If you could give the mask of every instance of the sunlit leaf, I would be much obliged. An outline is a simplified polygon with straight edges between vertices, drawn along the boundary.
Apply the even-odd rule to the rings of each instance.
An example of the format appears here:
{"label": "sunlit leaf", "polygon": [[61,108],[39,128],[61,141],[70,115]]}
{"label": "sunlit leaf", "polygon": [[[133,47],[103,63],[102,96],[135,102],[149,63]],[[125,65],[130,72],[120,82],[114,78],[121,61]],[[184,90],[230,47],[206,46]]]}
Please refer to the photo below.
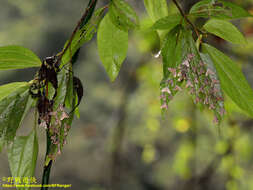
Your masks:
{"label": "sunlit leaf", "polygon": [[204,26],[203,25],[204,29],[211,33],[224,39],[225,40],[235,44],[241,44],[246,43],[246,41],[244,37],[241,33],[234,25],[229,22],[224,20],[215,19],[210,19]]}
{"label": "sunlit leaf", "polygon": [[181,25],[178,25],[178,26],[171,30],[166,36],[162,45],[162,49],[161,52],[163,59],[163,67],[164,75],[167,79],[169,73],[168,68],[176,68],[182,61],[182,43],[181,39],[182,37],[180,34]]}
{"label": "sunlit leaf", "polygon": [[156,21],[152,27],[152,29],[159,30],[169,30],[173,28],[181,22],[182,18],[179,14],[172,14],[174,15],[170,15],[162,18]]}
{"label": "sunlit leaf", "polygon": [[26,48],[19,46],[2,46],[4,47],[0,47],[0,70],[19,69],[34,67],[40,67],[41,63],[40,59],[30,50]]}
{"label": "sunlit leaf", "polygon": [[154,22],[155,22],[159,19],[167,16],[168,14],[168,10],[167,1],[165,0],[144,0],[144,4],[147,11],[149,15],[153,21]]}
{"label": "sunlit leaf", "polygon": [[57,95],[54,101],[54,109],[56,109],[62,102],[62,105],[64,101],[66,96],[68,82],[69,78],[65,69],[62,69],[61,72],[58,73],[57,78],[59,82],[57,90]]}
{"label": "sunlit leaf", "polygon": [[16,91],[20,88],[28,86],[28,83],[26,82],[12,82],[14,83],[10,83],[5,85],[0,86],[0,101],[5,98],[12,93]]}
{"label": "sunlit leaf", "polygon": [[[182,37],[178,39],[174,42],[176,37],[176,31],[174,28],[168,35],[170,41],[166,41],[165,51],[164,55],[167,56],[168,66],[164,68],[165,76],[169,76],[163,79],[160,86],[161,88],[161,96],[160,96],[162,104],[161,108],[164,110],[168,109],[168,104],[173,98],[176,93],[182,90],[181,84],[185,82],[185,86],[189,91],[194,101],[194,103],[202,107],[206,107],[210,109],[214,112],[214,122],[218,124],[221,120],[224,113],[223,100],[223,95],[220,89],[219,82],[217,78],[214,70],[212,70],[212,64],[204,62],[208,59],[202,60],[202,59],[198,49],[192,35],[192,31],[190,30],[181,29]],[[178,46],[179,50],[177,50],[177,41],[180,42]],[[174,61],[174,56],[176,58]]]}
{"label": "sunlit leaf", "polygon": [[[24,117],[29,110],[32,105],[33,100],[30,98],[29,94],[28,85],[21,85],[21,86],[4,97],[0,102],[0,137],[1,141],[9,142],[13,140],[16,134],[16,132],[20,125]],[[13,86],[10,83],[9,86]]]}
{"label": "sunlit leaf", "polygon": [[133,29],[139,26],[139,20],[137,15],[133,8],[127,3],[123,0],[112,0],[110,4],[109,10],[109,14],[112,22],[118,27],[123,30],[126,30]]}
{"label": "sunlit leaf", "polygon": [[120,70],[121,66],[123,62],[126,57],[128,48],[128,33],[122,30],[121,30],[112,23],[109,17],[109,15],[106,15],[102,21],[101,21],[98,32],[97,37],[98,50],[100,58],[105,68],[107,73],[112,81],[116,78]]}
{"label": "sunlit leaf", "polygon": [[231,11],[231,15],[233,15],[229,18],[234,19],[248,17],[252,17],[252,15],[247,11],[240,6],[237,5],[232,2],[223,0],[219,0],[223,6],[223,8]]}
{"label": "sunlit leaf", "polygon": [[224,92],[242,109],[248,113],[249,115],[253,116],[253,92],[251,88],[240,69],[237,65],[235,65],[237,64],[224,54],[215,48],[207,44],[203,44],[203,50],[206,54],[207,52],[211,58],[212,59],[218,73],[219,78],[221,83],[221,87]]}
{"label": "sunlit leaf", "polygon": [[192,15],[200,17],[207,17],[223,19],[235,19],[247,17],[251,17],[253,16],[246,11],[246,10],[239,6],[231,2],[220,0],[216,1],[210,0],[203,0],[193,5],[190,11],[190,15]]}
{"label": "sunlit leaf", "polygon": [[[80,51],[78,51],[72,59],[72,65],[68,65],[67,68],[69,71],[67,75],[67,76],[64,77],[64,73],[61,73],[61,75],[58,75],[59,79],[57,80],[63,80],[59,77],[64,78],[64,83],[67,82],[66,87],[66,93],[61,93],[66,95],[65,96],[64,103],[67,109],[72,110],[74,106],[73,103],[74,92],[73,85],[73,77],[72,66],[77,60],[78,55]],[[79,111],[78,110],[78,106],[75,110],[75,113],[78,118],[80,117]]]}
{"label": "sunlit leaf", "polygon": [[[167,34],[162,45],[162,51],[161,53],[163,57],[163,78],[160,84],[161,94],[161,99],[162,109],[165,105],[167,107],[172,98],[176,95],[177,91],[172,88],[171,83],[167,82],[169,81],[173,81],[173,83],[177,86],[181,86],[182,82],[175,79],[173,75],[173,74],[168,70],[172,68],[175,69],[182,63],[184,56],[184,54],[187,54],[188,48],[185,48],[186,44],[187,45],[183,37],[184,30],[182,30],[182,26],[178,25]],[[164,89],[169,89],[168,93],[164,93]]]}
{"label": "sunlit leaf", "polygon": [[[8,159],[12,176],[15,177],[19,177],[22,179],[25,177],[33,177],[36,165],[37,158],[38,152],[38,142],[35,127],[28,136],[24,136],[16,137],[13,143],[8,149]],[[26,187],[21,187],[16,189],[21,190],[26,190],[31,188]]]}

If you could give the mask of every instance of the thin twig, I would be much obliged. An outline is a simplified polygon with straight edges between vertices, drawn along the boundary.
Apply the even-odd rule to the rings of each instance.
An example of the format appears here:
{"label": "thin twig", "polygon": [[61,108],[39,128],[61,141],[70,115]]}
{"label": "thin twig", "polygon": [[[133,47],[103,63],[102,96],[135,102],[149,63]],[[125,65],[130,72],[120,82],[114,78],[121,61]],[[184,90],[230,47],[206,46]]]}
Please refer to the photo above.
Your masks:
{"label": "thin twig", "polygon": [[75,35],[82,25],[85,25],[89,20],[93,13],[95,5],[96,5],[97,1],[98,0],[90,0],[90,1],[87,8],[86,9],[86,10],[79,21],[78,22],[73,32],[72,33],[70,38],[67,44],[63,50],[58,55],[58,61],[56,62],[59,62],[64,54],[65,54],[68,48],[70,48],[72,41]]}
{"label": "thin twig", "polygon": [[[47,187],[42,187],[46,184],[49,184],[50,173],[52,165],[52,160],[50,160],[50,162],[46,165],[44,167],[42,181],[42,185],[41,190],[46,190],[49,188]],[[47,146],[45,160],[46,160],[50,152],[51,144],[51,140],[50,136],[49,129],[47,129],[47,135],[46,133],[47,139]]]}
{"label": "thin twig", "polygon": [[191,22],[183,11],[182,9],[176,0],[173,0],[174,3],[178,9],[180,13],[184,18],[193,28],[197,36],[199,37],[199,33],[198,30],[192,22]]}

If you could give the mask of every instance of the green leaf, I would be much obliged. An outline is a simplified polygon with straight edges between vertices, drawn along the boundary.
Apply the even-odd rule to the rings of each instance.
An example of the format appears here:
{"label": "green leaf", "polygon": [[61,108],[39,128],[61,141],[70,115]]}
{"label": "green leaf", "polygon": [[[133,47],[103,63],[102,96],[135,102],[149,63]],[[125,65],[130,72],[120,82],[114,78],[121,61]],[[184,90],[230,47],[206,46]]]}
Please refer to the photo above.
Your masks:
{"label": "green leaf", "polygon": [[[167,106],[168,104],[171,100],[171,96],[175,96],[178,92],[168,83],[169,79],[170,81],[172,80],[174,85],[181,86],[182,82],[177,80],[173,77],[171,72],[169,72],[168,68],[176,68],[181,64],[185,54],[186,56],[187,54],[188,48],[186,48],[186,42],[184,37],[185,35],[185,31],[181,25],[179,25],[174,28],[166,35],[162,45],[162,49],[161,52],[163,59],[163,73],[164,75],[162,81],[160,82],[161,96],[165,96],[167,98],[161,98],[161,104],[163,107],[166,103]],[[162,92],[164,88],[169,88],[171,92],[171,94],[166,94],[166,95]]]}
{"label": "green leaf", "polygon": [[[35,127],[30,133],[28,136],[21,136],[16,138],[13,143],[8,149],[8,159],[12,176],[15,177],[21,177],[19,178],[28,177],[33,177],[36,165],[37,158],[38,152],[38,142]],[[27,188],[21,187],[16,189],[21,190],[26,190],[31,188]]]}
{"label": "green leaf", "polygon": [[[70,110],[72,111],[77,104],[78,104],[78,100],[77,95],[78,94],[74,93],[73,84],[73,75],[70,71],[68,78],[67,79],[67,87],[66,96],[64,102],[65,102],[65,106]],[[74,112],[78,119],[79,117],[80,119],[80,115],[78,107],[76,107]],[[71,70],[72,70],[72,68],[68,68]]]}
{"label": "green leaf", "polygon": [[[213,0],[203,0],[201,1],[200,1],[194,4],[191,8],[189,12],[191,14],[199,14],[199,15],[208,17],[212,14],[210,14],[213,9],[215,9],[213,3],[214,5]],[[208,14],[209,12],[209,16]]]}
{"label": "green leaf", "polygon": [[[77,103],[73,105],[73,99],[77,99],[74,94],[73,91],[73,81],[72,66],[70,65],[68,65],[67,69],[69,70],[67,74],[67,70],[63,69],[59,72],[57,76],[59,83],[57,91],[57,96],[55,97],[53,110],[56,110],[59,106],[61,104],[65,105],[69,110],[69,111],[73,111],[72,110]],[[80,116],[78,110],[78,108],[76,108],[75,113],[79,119]],[[51,88],[53,88],[52,86]]]}
{"label": "green leaf", "polygon": [[[0,140],[9,143],[7,142],[13,141],[14,138],[16,134],[16,132],[20,125],[24,117],[29,110],[32,105],[32,101],[29,96],[29,89],[28,91],[29,86],[28,85],[24,86],[21,85],[21,86],[14,91],[13,91],[3,98],[1,99],[0,104]],[[9,87],[13,84],[8,84]],[[8,85],[3,85],[6,86]]]}
{"label": "green leaf", "polygon": [[170,15],[162,18],[156,21],[152,27],[152,29],[159,30],[170,30],[180,23],[182,19],[181,15],[177,14],[172,14],[174,15]]}
{"label": "green leaf", "polygon": [[167,78],[169,73],[168,68],[176,68],[182,61],[182,43],[181,38],[182,40],[182,35],[180,35],[180,29],[182,29],[181,25],[178,25],[167,34],[163,42],[162,47],[161,53],[163,58],[163,67],[164,77]]}
{"label": "green leaf", "polygon": [[69,78],[66,70],[64,69],[63,69],[58,73],[57,78],[59,82],[57,90],[57,96],[55,97],[54,104],[54,110],[59,107],[60,104],[64,104],[64,102],[67,92],[68,82]]}
{"label": "green leaf", "polygon": [[28,86],[28,83],[26,82],[13,82],[15,83],[11,83],[4,85],[0,86],[0,101],[8,96],[12,93],[16,91],[20,88],[22,88]]}
{"label": "green leaf", "polygon": [[107,14],[101,22],[99,26],[97,37],[98,51],[100,58],[105,68],[107,73],[112,81],[114,81],[118,74],[120,70],[121,66],[123,62],[126,57],[128,48],[128,33],[122,30],[121,30],[112,23],[108,15]]}
{"label": "green leaf", "polygon": [[191,64],[198,64],[201,60],[200,55],[195,42],[192,36],[192,31],[190,30],[183,30],[183,31],[182,35],[183,34],[182,38],[183,44],[182,42],[183,46],[182,44],[183,54],[182,52],[183,59],[186,59],[189,54],[194,54],[193,60],[192,60]]}
{"label": "green leaf", "polygon": [[203,61],[207,66],[207,68],[208,68],[216,74],[214,75],[212,76],[216,78],[214,79],[218,79],[218,77],[216,69],[214,64],[212,60],[209,55],[204,53],[200,53],[201,58]]}
{"label": "green leaf", "polygon": [[93,13],[95,9],[97,2],[97,0],[92,0],[94,1],[89,1],[89,2],[86,9],[86,13],[85,13],[86,15],[84,19],[82,21],[80,26],[82,27],[87,24],[90,19],[93,15]]}
{"label": "green leaf", "polygon": [[224,54],[215,48],[207,44],[202,45],[204,53],[208,53],[211,58],[212,59],[218,73],[219,78],[221,83],[221,87],[224,92],[243,110],[247,112],[249,115],[253,116],[253,92],[251,88],[237,64]]}
{"label": "green leaf", "polygon": [[[62,65],[64,65],[69,62],[79,48],[85,43],[91,40],[95,33],[96,33],[97,29],[98,26],[103,17],[103,14],[105,10],[104,8],[100,8],[95,11],[93,16],[92,17],[82,28],[77,31],[73,38],[70,46],[66,51],[62,58]],[[68,44],[68,41],[67,41],[64,47]]]}
{"label": "green leaf", "polygon": [[246,10],[239,6],[233,3],[226,1],[221,0],[213,2],[215,1],[212,0],[203,0],[193,5],[190,11],[190,15],[201,17],[207,17],[223,19],[237,19],[247,17],[251,17],[253,16],[246,11]]}
{"label": "green leaf", "polygon": [[231,17],[229,18],[234,19],[235,19],[247,17],[252,17],[252,15],[247,11],[240,6],[237,5],[231,2],[222,0],[219,0],[219,1],[223,6],[224,9],[227,9],[231,11]]}
{"label": "green leaf", "polygon": [[153,21],[154,22],[155,22],[161,18],[166,17],[168,14],[168,10],[167,1],[165,0],[144,0],[144,4],[147,11],[149,15]]}
{"label": "green leaf", "polygon": [[203,26],[204,28],[204,29],[213,34],[225,40],[235,44],[242,44],[246,43],[246,41],[244,37],[241,33],[234,25],[229,22],[224,20],[215,19],[211,19]]}
{"label": "green leaf", "polygon": [[65,100],[65,104],[67,108],[71,109],[72,107],[72,101],[74,96],[73,87],[73,76],[71,72],[69,75],[69,77],[67,87],[66,97]]}
{"label": "green leaf", "polygon": [[139,26],[139,20],[137,15],[133,8],[127,3],[123,0],[112,0],[109,7],[109,13],[111,21],[118,27],[123,30],[126,30],[133,29]]}
{"label": "green leaf", "polygon": [[19,46],[2,46],[4,47],[0,47],[0,70],[19,69],[34,67],[40,67],[41,63],[40,59],[30,50],[26,48]]}

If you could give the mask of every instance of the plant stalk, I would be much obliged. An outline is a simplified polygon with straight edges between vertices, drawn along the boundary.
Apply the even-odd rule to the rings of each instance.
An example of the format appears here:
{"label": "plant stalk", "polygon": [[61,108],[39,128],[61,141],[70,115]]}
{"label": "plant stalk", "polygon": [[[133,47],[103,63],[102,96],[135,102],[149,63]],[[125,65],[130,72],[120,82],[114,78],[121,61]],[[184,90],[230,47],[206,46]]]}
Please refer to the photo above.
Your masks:
{"label": "plant stalk", "polygon": [[[67,50],[68,49],[70,49],[71,52],[71,44],[74,37],[77,31],[83,26],[88,23],[94,12],[97,1],[98,0],[90,0],[86,9],[80,20],[78,22],[74,30],[71,35],[70,39],[69,39],[67,44],[62,51],[58,55],[57,62],[59,62]],[[47,187],[42,187],[45,185],[49,184],[50,173],[53,161],[51,159],[47,166],[46,164],[44,167],[42,181],[42,186],[41,190],[46,190],[49,188]],[[49,155],[51,146],[51,141],[49,129],[49,125],[48,127],[47,132],[47,148],[45,158],[45,162]],[[50,126],[50,121],[49,124]]]}
{"label": "plant stalk", "polygon": [[97,4],[97,0],[90,0],[86,9],[86,10],[79,21],[78,22],[68,41],[67,45],[65,47],[62,51],[62,52],[59,53],[58,61],[60,61],[63,55],[64,55],[68,48],[72,49],[71,48],[71,46],[70,48],[73,39],[75,35],[78,30],[79,29],[83,26],[88,23],[88,22],[92,16],[94,12],[96,4]]}
{"label": "plant stalk", "polygon": [[188,18],[180,6],[176,0],[173,0],[174,3],[178,9],[180,13],[184,18],[193,28],[197,36],[199,37],[199,33],[197,28],[195,26]]}
{"label": "plant stalk", "polygon": [[[47,164],[49,165],[45,165],[44,168],[42,180],[42,185],[41,190],[46,190],[49,188],[47,187],[42,187],[45,185],[49,184],[50,173],[52,165],[52,160],[49,160],[51,161]],[[50,136],[49,129],[47,129],[47,146],[45,160],[46,161],[48,154],[49,156],[51,144],[51,140]]]}

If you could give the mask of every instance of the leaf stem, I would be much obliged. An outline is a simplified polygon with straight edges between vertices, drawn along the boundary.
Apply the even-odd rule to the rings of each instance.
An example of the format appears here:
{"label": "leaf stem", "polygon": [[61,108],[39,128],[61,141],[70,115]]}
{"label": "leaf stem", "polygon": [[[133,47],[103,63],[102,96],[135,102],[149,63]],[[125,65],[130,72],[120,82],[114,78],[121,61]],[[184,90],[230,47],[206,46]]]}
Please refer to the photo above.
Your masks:
{"label": "leaf stem", "polygon": [[86,24],[87,24],[87,23],[91,17],[94,11],[97,1],[98,0],[90,0],[86,9],[86,10],[78,22],[70,37],[70,39],[69,39],[67,44],[64,48],[58,55],[58,59],[57,64],[61,59],[62,57],[66,52],[69,47],[71,50],[71,46],[70,48],[73,39],[78,30],[79,29]]}
{"label": "leaf stem", "polygon": [[188,18],[180,6],[176,0],[173,0],[174,3],[178,9],[180,13],[184,18],[193,28],[195,32],[199,39],[199,34],[198,30],[195,26]]}
{"label": "leaf stem", "polygon": [[[45,165],[44,168],[42,180],[42,185],[41,190],[46,190],[49,188],[47,187],[42,187],[46,184],[49,184],[50,173],[52,165],[52,160],[50,160],[49,164]],[[51,142],[50,136],[49,129],[47,129],[47,135],[46,133],[47,139],[47,148],[46,152],[45,161],[47,160],[47,156],[48,156],[50,152]]]}

